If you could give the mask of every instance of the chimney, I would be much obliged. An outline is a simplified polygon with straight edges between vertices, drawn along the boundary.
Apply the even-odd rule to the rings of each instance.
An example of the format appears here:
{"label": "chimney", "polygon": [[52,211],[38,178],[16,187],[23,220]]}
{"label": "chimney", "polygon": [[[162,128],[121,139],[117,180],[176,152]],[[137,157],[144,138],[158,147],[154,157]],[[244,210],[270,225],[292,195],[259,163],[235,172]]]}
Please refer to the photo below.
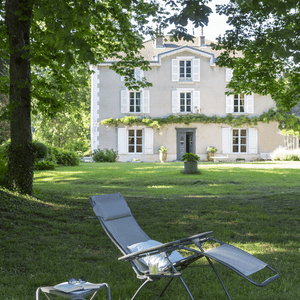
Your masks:
{"label": "chimney", "polygon": [[164,48],[164,36],[162,32],[161,27],[159,27],[154,42],[154,47],[157,48]]}
{"label": "chimney", "polygon": [[203,27],[201,27],[200,43],[200,46],[204,46],[205,44],[205,36],[203,34]]}

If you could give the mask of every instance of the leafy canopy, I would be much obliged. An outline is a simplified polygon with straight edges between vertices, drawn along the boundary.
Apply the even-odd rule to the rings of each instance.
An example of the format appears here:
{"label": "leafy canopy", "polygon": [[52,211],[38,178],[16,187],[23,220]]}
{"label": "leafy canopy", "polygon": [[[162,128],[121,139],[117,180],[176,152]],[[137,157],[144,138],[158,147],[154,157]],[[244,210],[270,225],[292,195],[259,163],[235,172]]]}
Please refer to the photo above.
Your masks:
{"label": "leafy canopy", "polygon": [[234,69],[233,78],[228,87],[238,93],[245,91],[249,92],[252,91],[263,95],[270,94],[277,104],[288,111],[299,102],[299,89],[300,79],[299,75],[300,67],[300,38],[299,40],[300,5],[300,1],[265,0],[261,1],[255,0],[232,0],[226,5],[217,6],[218,13],[228,16],[228,22],[233,28],[228,30],[223,38],[219,38],[219,44],[214,48],[225,51],[218,57],[218,65],[225,66]]}

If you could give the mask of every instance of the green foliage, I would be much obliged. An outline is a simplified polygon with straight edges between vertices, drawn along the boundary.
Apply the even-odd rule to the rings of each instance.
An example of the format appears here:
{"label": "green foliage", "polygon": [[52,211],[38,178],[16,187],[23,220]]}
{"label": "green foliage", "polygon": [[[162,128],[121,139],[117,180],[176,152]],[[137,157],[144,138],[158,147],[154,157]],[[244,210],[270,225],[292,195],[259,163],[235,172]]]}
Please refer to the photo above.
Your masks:
{"label": "green foliage", "polygon": [[48,147],[43,143],[35,141],[34,143],[33,141],[33,144],[35,152],[35,156],[37,159],[41,159],[47,157],[48,149]]}
{"label": "green foliage", "polygon": [[207,152],[209,152],[213,153],[217,152],[217,148],[212,146],[208,146],[210,147],[207,147]]}
{"label": "green foliage", "polygon": [[98,162],[116,162],[116,160],[118,156],[118,152],[111,149],[106,148],[104,149],[99,149],[95,150],[92,154],[93,161]]}
{"label": "green foliage", "polygon": [[140,119],[136,117],[132,116],[127,116],[123,118],[117,119],[110,118],[101,121],[100,124],[107,126],[113,126],[117,127],[122,124],[130,126],[134,124],[160,128],[161,126],[171,124],[178,124],[182,123],[188,125],[191,123],[198,123],[207,124],[211,123],[218,124],[226,124],[232,127],[251,126],[257,126],[258,122],[266,123],[275,122],[279,122],[279,129],[292,130],[295,134],[299,134],[300,128],[300,118],[292,114],[286,113],[285,111],[279,110],[270,109],[268,112],[264,112],[262,115],[253,117],[243,116],[238,116],[236,117],[229,113],[226,117],[211,116],[207,116],[203,114],[175,115],[171,115],[165,118],[144,118]]}
{"label": "green foliage", "polygon": [[300,101],[299,91],[300,77],[299,79],[300,64],[299,66],[300,58],[299,52],[300,42],[298,36],[298,24],[300,21],[300,3],[296,1],[266,0],[261,1],[230,1],[225,5],[219,6],[217,10],[220,14],[228,16],[228,24],[231,25],[231,29],[227,30],[223,38],[219,38],[218,43],[215,47],[216,50],[221,50],[221,54],[218,58],[217,66],[226,66],[234,70],[232,79],[228,86],[235,93],[246,92],[254,92],[263,95],[270,94],[280,107],[288,111]]}
{"label": "green foliage", "polygon": [[76,153],[81,157],[87,154],[90,154],[90,141],[78,140],[65,145],[65,149],[72,151]]}
{"label": "green foliage", "polygon": [[51,161],[46,160],[44,161],[36,161],[34,167],[35,170],[54,170],[55,168],[55,163]]}
{"label": "green foliage", "polygon": [[75,153],[71,151],[67,150],[63,150],[57,149],[53,152],[55,153],[55,158],[57,162],[57,164],[67,166],[74,166],[79,165],[80,161],[80,160],[79,156]]}
{"label": "green foliage", "polygon": [[7,160],[4,154],[0,152],[0,186],[6,186],[7,184],[7,175],[8,171],[7,164]]}
{"label": "green foliage", "polygon": [[191,153],[186,153],[183,155],[181,160],[184,161],[195,161],[199,162],[200,161],[200,157],[199,156],[195,154],[190,152]]}
{"label": "green foliage", "polygon": [[164,146],[161,146],[158,151],[162,153],[166,153],[168,150],[169,149]]}

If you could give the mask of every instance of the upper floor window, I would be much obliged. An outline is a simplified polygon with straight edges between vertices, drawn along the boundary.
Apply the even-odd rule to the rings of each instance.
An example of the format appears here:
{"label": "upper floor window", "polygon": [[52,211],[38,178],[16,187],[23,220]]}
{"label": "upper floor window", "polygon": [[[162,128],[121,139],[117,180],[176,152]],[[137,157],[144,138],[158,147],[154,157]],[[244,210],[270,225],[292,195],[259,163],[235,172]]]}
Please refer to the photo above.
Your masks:
{"label": "upper floor window", "polygon": [[141,93],[140,91],[138,92],[131,92],[129,93],[130,97],[129,102],[129,112],[141,112]]}
{"label": "upper floor window", "polygon": [[[143,79],[144,75],[144,71],[139,68],[136,68],[131,70],[131,75],[133,75],[136,80],[141,81]],[[121,81],[125,81],[126,80],[126,76],[121,76]]]}
{"label": "upper floor window", "polygon": [[148,90],[135,91],[121,90],[121,113],[150,113],[150,91]]}
{"label": "upper floor window", "polygon": [[181,89],[173,90],[172,93],[172,113],[199,113],[200,111],[200,92],[199,90],[191,89],[179,88]]}
{"label": "upper floor window", "polygon": [[226,95],[226,113],[254,113],[254,94],[247,95],[243,93],[239,94],[233,95]]}
{"label": "upper floor window", "polygon": [[199,82],[200,80],[200,60],[199,58],[189,57],[179,57],[175,59],[172,59],[172,72],[171,76],[173,82]]}
{"label": "upper floor window", "polygon": [[180,74],[179,79],[182,81],[192,81],[192,61],[190,60],[181,60],[179,61],[180,69]]}
{"label": "upper floor window", "polygon": [[245,111],[245,105],[244,94],[237,94],[239,95],[234,95],[234,108],[233,112],[238,113],[244,113]]}
{"label": "upper floor window", "polygon": [[191,112],[191,108],[192,102],[191,92],[180,92],[180,112]]}

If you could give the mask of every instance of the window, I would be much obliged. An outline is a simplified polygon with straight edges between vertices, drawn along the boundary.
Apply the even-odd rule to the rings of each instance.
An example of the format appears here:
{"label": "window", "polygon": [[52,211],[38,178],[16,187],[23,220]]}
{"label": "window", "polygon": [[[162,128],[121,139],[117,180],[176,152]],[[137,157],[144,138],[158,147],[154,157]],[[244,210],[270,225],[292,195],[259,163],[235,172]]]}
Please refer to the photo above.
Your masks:
{"label": "window", "polygon": [[232,145],[232,152],[235,153],[246,153],[247,151],[247,130],[245,129],[233,129],[233,133],[232,138],[233,136]]}
{"label": "window", "polygon": [[190,60],[181,60],[179,61],[180,67],[180,73],[179,80],[184,81],[192,81],[192,61]]}
{"label": "window", "polygon": [[132,112],[141,112],[141,92],[130,92],[130,98],[129,111]]}
{"label": "window", "polygon": [[191,92],[180,92],[180,112],[191,112]]}
{"label": "window", "polygon": [[172,59],[172,71],[171,78],[173,82],[177,82],[182,84],[194,82],[200,82],[200,60],[199,58],[195,58],[191,56],[187,56],[189,57],[179,57],[175,59]]}
{"label": "window", "polygon": [[128,152],[131,153],[142,153],[143,151],[143,130],[141,129],[129,129],[128,132]]}
{"label": "window", "polygon": [[[141,81],[144,76],[144,71],[139,68],[134,68],[136,69],[132,69],[130,73],[131,73],[131,74],[136,80]],[[121,81],[125,81],[126,80],[126,76],[121,76]]]}
{"label": "window", "polygon": [[244,94],[237,94],[239,95],[234,95],[234,113],[244,113],[245,111],[245,105]]}

